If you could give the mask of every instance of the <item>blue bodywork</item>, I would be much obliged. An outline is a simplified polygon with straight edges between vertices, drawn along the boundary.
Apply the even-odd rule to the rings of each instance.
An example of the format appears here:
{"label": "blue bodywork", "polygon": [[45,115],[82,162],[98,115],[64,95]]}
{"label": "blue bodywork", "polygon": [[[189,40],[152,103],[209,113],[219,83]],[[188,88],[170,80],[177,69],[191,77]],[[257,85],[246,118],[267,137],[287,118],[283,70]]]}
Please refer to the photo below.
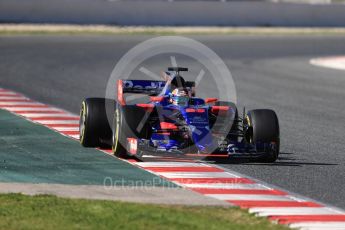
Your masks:
{"label": "blue bodywork", "polygon": [[[209,112],[210,106],[206,104],[204,100],[200,98],[192,97],[193,105],[189,104],[185,106],[179,106],[170,103],[171,93],[169,82],[161,81],[132,80],[123,81],[123,93],[139,93],[157,96],[164,98],[158,102],[149,102],[149,104],[153,104],[155,108],[159,109],[159,121],[168,121],[168,122],[177,126],[181,125],[181,120],[174,119],[177,111],[182,117],[182,122],[189,128],[185,132],[189,134],[189,137],[199,152],[208,152],[215,149],[217,146],[210,131],[209,116]],[[179,137],[175,138],[171,135],[163,135],[168,133],[158,132],[163,129],[160,126],[160,122],[157,122],[153,127],[153,133],[150,139],[150,144],[159,150],[168,151],[184,148],[185,144],[185,139]],[[191,91],[193,84],[190,84],[189,91]]]}
{"label": "blue bodywork", "polygon": [[[196,106],[178,106],[170,104],[160,103],[154,103],[156,107],[161,108],[160,113],[160,120],[168,121],[172,124],[179,125],[180,121],[176,121],[173,117],[175,112],[179,111],[182,116],[185,123],[189,129],[187,131],[193,142],[197,148],[201,152],[207,152],[212,149],[216,147],[211,134],[210,130],[208,112],[210,106],[204,104]],[[171,138],[167,135],[162,135],[154,133],[151,137],[151,143],[155,143],[159,149],[169,150],[172,149],[178,149],[183,148],[185,143],[181,143]],[[158,131],[162,129],[158,123],[153,127],[154,131]]]}
{"label": "blue bodywork", "polygon": [[[139,157],[148,153],[153,154],[159,152],[159,154],[192,153],[218,154],[226,154],[227,156],[254,157],[260,157],[268,152],[279,150],[279,143],[273,142],[260,143],[260,141],[252,143],[247,135],[251,135],[251,131],[244,117],[238,118],[236,105],[230,102],[224,102],[216,103],[216,99],[210,98],[206,104],[204,99],[195,97],[195,83],[186,81],[182,88],[189,93],[188,103],[179,103],[173,98],[186,96],[182,94],[176,94],[172,95],[172,89],[179,89],[172,82],[177,79],[181,78],[178,74],[178,69],[174,68],[176,73],[166,73],[166,81],[144,80],[119,80],[118,85],[118,101],[125,106],[124,97],[124,93],[138,94],[142,94],[150,96],[150,101],[142,104],[134,104],[144,109],[144,113],[147,118],[145,124],[149,127],[144,129],[146,134],[140,137],[127,137],[127,139],[135,139],[135,146],[130,146],[130,150],[134,150],[135,154]],[[212,101],[215,103],[210,105]]]}

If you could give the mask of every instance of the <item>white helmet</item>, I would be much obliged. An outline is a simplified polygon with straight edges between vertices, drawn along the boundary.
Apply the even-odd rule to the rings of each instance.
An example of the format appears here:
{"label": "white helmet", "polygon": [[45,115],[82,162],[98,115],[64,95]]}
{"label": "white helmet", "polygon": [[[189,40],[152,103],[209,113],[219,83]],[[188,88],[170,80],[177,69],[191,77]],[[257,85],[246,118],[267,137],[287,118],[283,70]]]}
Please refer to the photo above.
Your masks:
{"label": "white helmet", "polygon": [[187,106],[188,104],[189,98],[188,91],[186,89],[182,88],[177,88],[172,91],[171,96],[172,104],[180,106]]}

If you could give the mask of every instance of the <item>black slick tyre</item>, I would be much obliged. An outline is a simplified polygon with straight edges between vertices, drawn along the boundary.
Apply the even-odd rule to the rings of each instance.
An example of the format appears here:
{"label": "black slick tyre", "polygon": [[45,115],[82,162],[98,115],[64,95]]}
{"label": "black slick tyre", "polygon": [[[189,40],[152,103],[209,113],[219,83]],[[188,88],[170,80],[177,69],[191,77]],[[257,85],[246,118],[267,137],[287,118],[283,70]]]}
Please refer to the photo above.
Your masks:
{"label": "black slick tyre", "polygon": [[106,106],[114,103],[114,101],[112,100],[101,98],[86,98],[82,103],[80,114],[79,126],[80,140],[81,145],[85,147],[104,147],[106,144],[106,140],[111,140],[112,131],[107,118],[106,110]]}
{"label": "black slick tyre", "polygon": [[263,161],[268,162],[274,162],[278,159],[280,144],[280,139],[279,122],[276,114],[273,110],[265,109],[259,109],[255,110],[248,111],[246,118],[246,122],[248,126],[248,130],[247,141],[253,144],[259,143],[257,142],[270,144],[271,147],[267,150],[265,157],[264,156]]}
{"label": "black slick tyre", "polygon": [[112,148],[114,155],[123,158],[128,158],[129,156],[126,149],[127,142],[127,138],[137,138],[135,139],[144,138],[148,138],[149,136],[148,132],[151,131],[147,121],[149,114],[143,109],[135,105],[126,105],[122,106],[117,103],[115,110],[113,122]]}

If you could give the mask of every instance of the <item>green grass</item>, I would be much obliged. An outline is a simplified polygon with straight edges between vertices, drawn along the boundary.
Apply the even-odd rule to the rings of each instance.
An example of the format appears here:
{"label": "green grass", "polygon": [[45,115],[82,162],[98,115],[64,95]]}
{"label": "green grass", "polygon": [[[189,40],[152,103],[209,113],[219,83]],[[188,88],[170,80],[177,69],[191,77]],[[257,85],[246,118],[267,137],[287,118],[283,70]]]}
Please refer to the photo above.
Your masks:
{"label": "green grass", "polygon": [[30,196],[18,194],[9,194],[5,195],[0,195],[0,229],[78,229],[176,229],[225,229],[229,230],[234,229],[277,230],[289,229],[286,227],[271,223],[264,218],[259,218],[237,208],[194,206],[178,206],[158,205],[140,204],[109,201],[60,198],[48,195]]}

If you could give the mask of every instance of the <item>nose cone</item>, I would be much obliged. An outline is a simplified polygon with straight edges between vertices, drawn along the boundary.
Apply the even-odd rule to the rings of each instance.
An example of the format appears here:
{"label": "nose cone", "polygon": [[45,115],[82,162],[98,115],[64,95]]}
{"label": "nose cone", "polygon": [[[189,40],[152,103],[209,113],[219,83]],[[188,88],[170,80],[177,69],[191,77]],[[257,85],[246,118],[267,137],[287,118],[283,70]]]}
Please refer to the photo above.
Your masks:
{"label": "nose cone", "polygon": [[213,137],[212,137],[209,126],[208,109],[207,107],[201,107],[196,108],[186,108],[183,113],[185,117],[187,123],[191,131],[191,135],[192,139],[196,146],[199,151],[204,153],[213,151],[216,147],[216,143],[214,143]]}

